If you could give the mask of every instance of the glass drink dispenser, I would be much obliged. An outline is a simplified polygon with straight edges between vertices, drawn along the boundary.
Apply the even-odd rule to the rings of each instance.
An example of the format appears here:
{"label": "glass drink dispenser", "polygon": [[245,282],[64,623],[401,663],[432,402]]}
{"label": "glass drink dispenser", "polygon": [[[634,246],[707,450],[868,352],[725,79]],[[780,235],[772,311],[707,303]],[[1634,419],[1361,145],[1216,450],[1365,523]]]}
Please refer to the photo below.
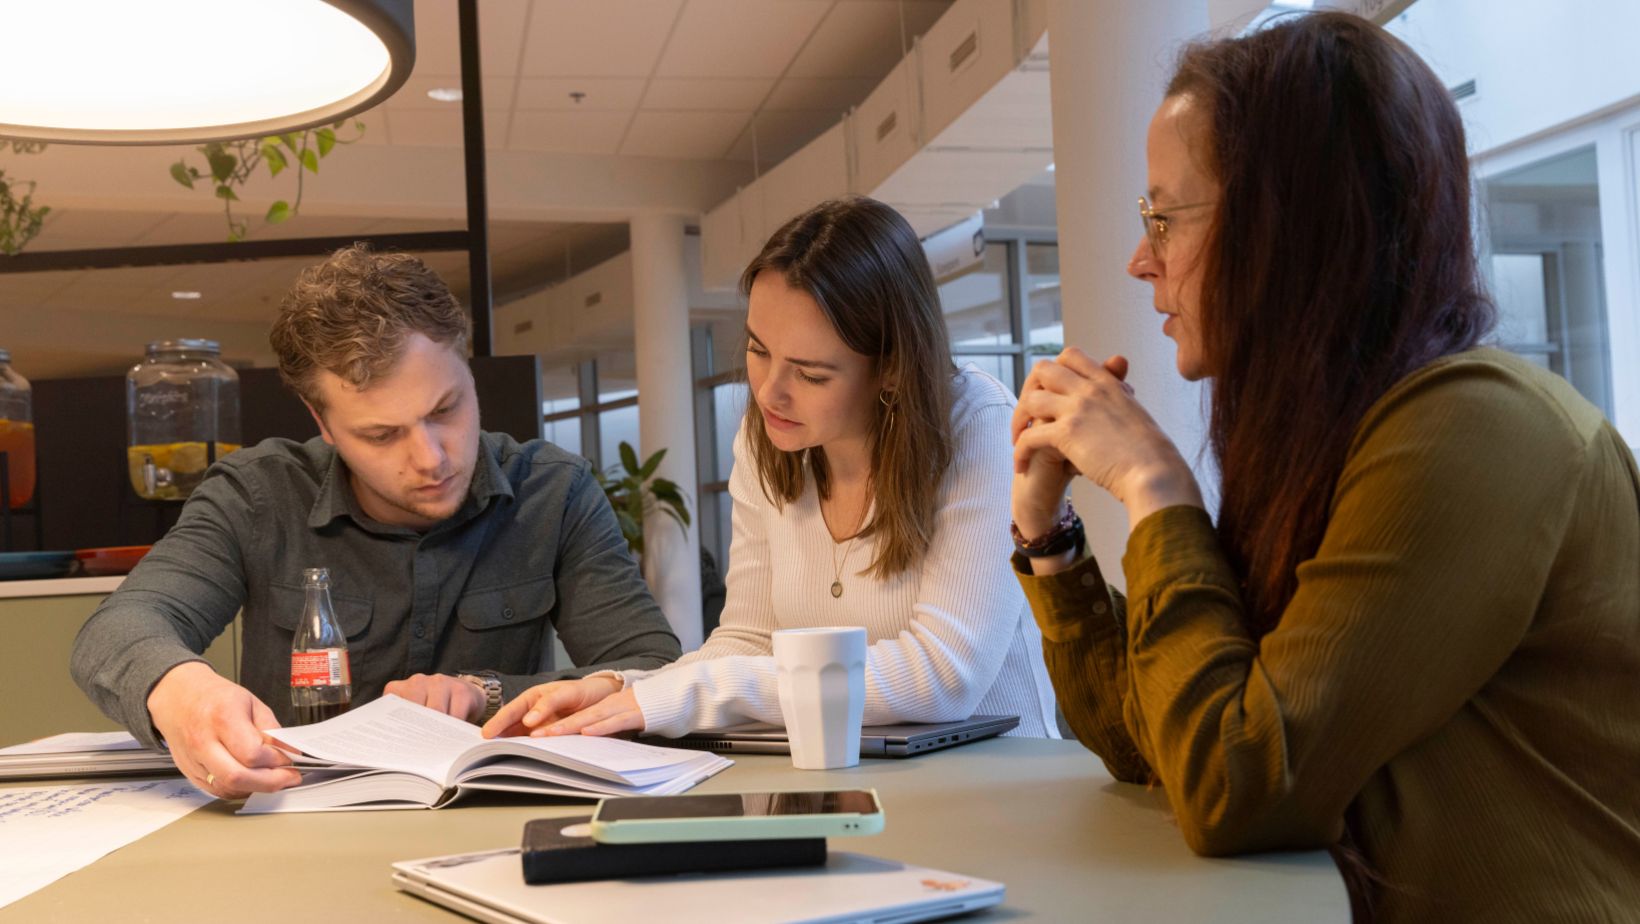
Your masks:
{"label": "glass drink dispenser", "polygon": [[28,505],[34,493],[36,478],[35,433],[32,418],[32,391],[28,382],[11,367],[9,351],[0,348],[0,452],[6,453],[7,480],[9,484],[9,498],[0,495],[0,503],[7,503],[12,509]]}
{"label": "glass drink dispenser", "polygon": [[211,460],[241,447],[238,375],[221,360],[219,343],[210,340],[182,339],[148,343],[146,358],[127,373],[128,441],[128,472],[132,487],[143,499],[178,500],[186,498],[202,479]]}

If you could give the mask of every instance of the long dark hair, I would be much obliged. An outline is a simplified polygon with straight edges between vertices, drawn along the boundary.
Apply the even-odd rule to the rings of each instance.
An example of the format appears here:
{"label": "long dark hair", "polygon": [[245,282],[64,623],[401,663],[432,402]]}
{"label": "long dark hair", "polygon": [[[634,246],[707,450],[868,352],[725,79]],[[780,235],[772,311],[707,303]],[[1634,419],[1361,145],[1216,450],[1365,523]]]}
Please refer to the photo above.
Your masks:
{"label": "long dark hair", "polygon": [[[874,514],[858,535],[880,534],[877,553],[867,573],[885,579],[917,565],[931,542],[938,488],[954,452],[951,425],[954,368],[938,291],[921,244],[906,220],[890,207],[867,197],[828,200],[793,218],[777,230],[741,275],[740,291],[747,296],[759,272],[780,272],[788,286],[810,294],[848,348],[873,359],[873,371],[895,385],[876,406],[871,468]],[[796,500],[804,492],[804,455],[821,499],[830,496],[830,476],[823,453],[786,453],[775,447],[767,435],[754,393],[748,399],[745,427],[764,493],[777,505]]]}
{"label": "long dark hair", "polygon": [[1205,369],[1213,379],[1209,439],[1222,476],[1218,536],[1243,581],[1249,627],[1258,636],[1274,627],[1297,588],[1296,566],[1315,554],[1328,521],[1332,496],[1356,427],[1369,407],[1400,379],[1437,358],[1471,348],[1494,326],[1495,310],[1479,280],[1472,241],[1468,163],[1461,117],[1440,80],[1405,44],[1361,18],[1339,12],[1296,16],[1246,36],[1187,47],[1166,94],[1189,96],[1206,113],[1211,135],[1211,168],[1223,190],[1202,262],[1201,326]]}

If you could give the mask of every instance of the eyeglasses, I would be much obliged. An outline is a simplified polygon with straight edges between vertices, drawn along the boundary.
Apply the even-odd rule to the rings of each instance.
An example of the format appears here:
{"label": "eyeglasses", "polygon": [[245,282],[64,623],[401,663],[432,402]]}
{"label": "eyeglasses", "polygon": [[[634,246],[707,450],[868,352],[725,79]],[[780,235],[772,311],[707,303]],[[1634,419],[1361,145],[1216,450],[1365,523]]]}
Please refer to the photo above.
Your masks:
{"label": "eyeglasses", "polygon": [[[1165,247],[1168,242],[1169,218],[1167,214],[1159,214],[1143,195],[1138,200],[1139,213],[1154,256],[1158,259],[1163,259]],[[1171,213],[1208,206],[1215,203],[1209,201],[1200,202],[1167,207],[1166,212]]]}

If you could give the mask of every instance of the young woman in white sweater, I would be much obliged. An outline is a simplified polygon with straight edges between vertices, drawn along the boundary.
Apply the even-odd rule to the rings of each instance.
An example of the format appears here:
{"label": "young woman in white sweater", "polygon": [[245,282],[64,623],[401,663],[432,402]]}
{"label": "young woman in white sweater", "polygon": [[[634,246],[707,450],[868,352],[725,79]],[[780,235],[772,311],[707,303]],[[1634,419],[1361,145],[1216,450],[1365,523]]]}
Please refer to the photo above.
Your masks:
{"label": "young woman in white sweater", "polygon": [[1057,737],[1053,691],[1045,672],[1038,629],[1008,564],[1012,459],[1009,427],[1015,400],[1010,390],[975,368],[954,369],[935,283],[917,237],[900,215],[874,199],[854,198],[826,202],[783,225],[743,274],[741,285],[748,298],[746,369],[751,400],[735,443],[729,488],[733,503],[733,533],[721,623],[700,649],[657,671],[601,674],[536,686],[502,708],[484,727],[484,734],[607,734],[635,729],[668,737],[756,720],[781,724],[770,633],[780,628],[855,625],[868,629],[864,723],[937,722],[990,713],[1020,716],[1015,734]]}

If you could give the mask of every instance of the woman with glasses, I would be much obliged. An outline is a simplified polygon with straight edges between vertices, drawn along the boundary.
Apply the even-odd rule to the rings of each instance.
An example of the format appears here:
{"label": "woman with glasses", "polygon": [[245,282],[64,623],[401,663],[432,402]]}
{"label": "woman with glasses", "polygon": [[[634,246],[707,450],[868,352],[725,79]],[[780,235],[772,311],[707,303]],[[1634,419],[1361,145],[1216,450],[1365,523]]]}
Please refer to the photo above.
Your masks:
{"label": "woman with glasses", "polygon": [[903,217],[875,199],[849,198],[822,203],[780,227],[741,276],[748,302],[746,359],[749,399],[729,480],[734,523],[721,623],[701,648],[659,671],[612,673],[537,686],[505,706],[485,726],[484,733],[605,734],[637,730],[670,737],[753,721],[782,724],[771,641],[776,629],[852,625],[867,628],[864,725],[956,721],[978,714],[1019,716],[1014,734],[1058,738],[1052,690],[1041,656],[1041,636],[1006,565],[1007,537],[995,528],[1007,515],[1012,465],[1007,426],[1016,402],[1011,390],[973,366],[955,368],[935,282],[921,245]]}
{"label": "woman with glasses", "polygon": [[[1095,361],[1074,348],[1031,372],[1015,416],[1015,566],[1044,635],[1048,667],[1070,726],[1118,779],[1162,786],[1190,847],[1203,854],[1330,846],[1339,860],[1358,912],[1389,921],[1640,920],[1640,474],[1621,434],[1561,378],[1482,343],[1495,318],[1476,271],[1463,124],[1442,83],[1408,48],[1373,25],[1345,14],[1315,14],[1186,50],[1149,128],[1144,229],[1127,271],[1151,286],[1182,376],[1211,383],[1209,441],[1220,476],[1217,517],[1210,515],[1190,466],[1124,381],[1126,360]],[[1087,477],[1124,504],[1129,523],[1123,596],[1081,550],[1081,525],[1063,498],[1074,475]]]}

